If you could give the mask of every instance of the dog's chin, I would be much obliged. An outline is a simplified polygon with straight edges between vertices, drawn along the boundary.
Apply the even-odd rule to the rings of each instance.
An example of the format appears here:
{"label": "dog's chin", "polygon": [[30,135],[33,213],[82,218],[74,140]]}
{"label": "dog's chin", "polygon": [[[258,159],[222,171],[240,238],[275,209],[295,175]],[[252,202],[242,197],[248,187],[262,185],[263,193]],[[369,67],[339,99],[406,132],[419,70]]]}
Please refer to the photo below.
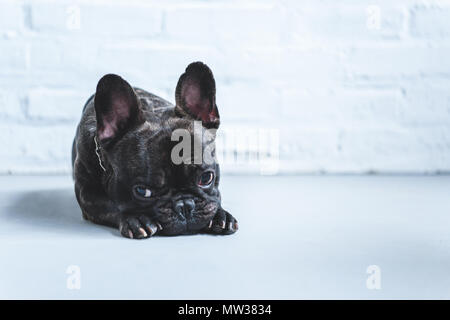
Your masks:
{"label": "dog's chin", "polygon": [[[165,207],[160,207],[157,217],[157,221],[161,224],[162,228],[160,232],[161,235],[179,235],[200,233],[208,227],[216,212],[219,206],[219,204],[215,202],[211,202],[202,206],[188,218],[181,217],[174,212],[171,208]],[[195,203],[198,205],[201,203]]]}
{"label": "dog's chin", "polygon": [[163,229],[160,232],[161,235],[172,236],[176,235],[180,235],[193,234],[198,233],[205,229],[208,225],[208,220],[203,220],[199,221],[198,219],[192,219],[188,220],[184,219],[176,219],[178,220],[173,220],[169,222],[162,225]]}

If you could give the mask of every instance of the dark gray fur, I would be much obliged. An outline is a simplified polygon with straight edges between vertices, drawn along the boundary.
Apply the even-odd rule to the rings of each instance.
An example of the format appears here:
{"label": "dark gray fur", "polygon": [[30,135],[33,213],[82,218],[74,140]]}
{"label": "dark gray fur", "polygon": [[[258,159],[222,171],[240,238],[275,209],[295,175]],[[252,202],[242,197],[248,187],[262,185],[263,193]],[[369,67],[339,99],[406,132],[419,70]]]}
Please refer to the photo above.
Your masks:
{"label": "dark gray fur", "polygon": [[[72,160],[75,185],[75,193],[84,218],[95,223],[117,228],[123,236],[138,239],[150,237],[155,234],[174,235],[198,233],[230,234],[238,230],[237,221],[226,211],[222,209],[220,193],[218,189],[220,177],[219,165],[215,163],[211,164],[184,164],[176,165],[171,161],[170,154],[175,142],[171,141],[171,135],[174,129],[184,128],[192,132],[192,120],[203,120],[203,133],[210,127],[217,128],[219,123],[218,109],[215,103],[215,83],[209,68],[199,62],[189,65],[176,87],[181,96],[176,106],[159,97],[139,88],[131,88],[124,80],[117,76],[114,85],[119,86],[122,91],[136,96],[141,118],[132,121],[126,118],[124,129],[118,129],[114,140],[106,139],[99,141],[101,162],[106,169],[106,173],[101,167],[95,149],[94,137],[99,134],[100,126],[96,110],[103,110],[100,105],[104,101],[96,101],[95,94],[86,102],[73,144]],[[210,109],[211,117],[207,118],[204,111],[196,118],[196,109],[184,102],[184,86],[195,86],[206,98],[204,106]],[[133,191],[136,185],[147,185],[152,191],[151,199],[137,199]],[[198,186],[199,177],[207,171],[214,171],[214,181],[208,188]],[[203,148],[215,141],[207,133],[201,142]],[[180,203],[186,207],[192,204],[195,209],[182,211],[174,209]],[[114,97],[121,93],[109,92],[109,87],[100,89],[100,81],[96,91],[102,90]],[[205,91],[202,86],[206,80],[214,90]]]}

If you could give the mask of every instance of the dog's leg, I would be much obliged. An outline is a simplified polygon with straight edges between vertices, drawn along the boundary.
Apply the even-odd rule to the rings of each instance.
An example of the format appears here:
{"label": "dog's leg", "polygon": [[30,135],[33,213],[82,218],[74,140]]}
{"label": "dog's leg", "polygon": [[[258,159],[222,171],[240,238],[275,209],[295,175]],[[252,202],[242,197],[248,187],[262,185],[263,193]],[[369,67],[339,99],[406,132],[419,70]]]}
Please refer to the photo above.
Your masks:
{"label": "dog's leg", "polygon": [[126,212],[120,212],[114,203],[104,195],[100,194],[96,191],[85,187],[81,189],[76,183],[75,190],[76,196],[82,210],[83,218],[97,224],[103,225],[119,229],[120,233],[125,237],[135,239],[149,238],[162,228],[147,215],[141,213],[137,214]]}
{"label": "dog's leg", "polygon": [[147,215],[141,213],[137,214],[126,212],[121,212],[115,202],[108,198],[101,185],[98,178],[93,178],[81,163],[77,162],[74,169],[75,185],[75,191],[76,197],[82,211],[83,218],[97,224],[103,225],[119,229],[120,233],[125,237],[136,239],[146,238],[154,235],[161,228],[158,224],[153,222]]}

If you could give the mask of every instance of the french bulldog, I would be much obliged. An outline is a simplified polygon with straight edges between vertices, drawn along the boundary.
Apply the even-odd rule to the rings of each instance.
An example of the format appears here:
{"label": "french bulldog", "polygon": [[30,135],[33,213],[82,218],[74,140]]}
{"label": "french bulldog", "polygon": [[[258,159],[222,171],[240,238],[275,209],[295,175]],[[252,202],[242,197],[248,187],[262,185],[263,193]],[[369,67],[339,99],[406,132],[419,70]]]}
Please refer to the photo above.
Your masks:
{"label": "french bulldog", "polygon": [[[221,206],[221,197],[218,189],[220,177],[219,166],[215,158],[214,148],[215,130],[219,127],[220,119],[216,101],[216,87],[214,77],[209,67],[200,61],[189,64],[179,79],[175,91],[175,105],[153,94],[132,86],[118,75],[108,74],[102,77],[97,84],[96,91],[86,102],[72,147],[72,162],[75,194],[84,218],[94,223],[117,228],[122,236],[134,239],[142,239],[157,235],[176,235],[202,233],[221,234],[232,234],[238,230],[237,220]],[[179,143],[172,135],[177,129],[187,131],[195,144],[212,151],[210,161],[190,161],[193,157],[183,154],[184,162],[173,161],[173,148]],[[195,123],[200,124],[200,135],[195,130]]]}

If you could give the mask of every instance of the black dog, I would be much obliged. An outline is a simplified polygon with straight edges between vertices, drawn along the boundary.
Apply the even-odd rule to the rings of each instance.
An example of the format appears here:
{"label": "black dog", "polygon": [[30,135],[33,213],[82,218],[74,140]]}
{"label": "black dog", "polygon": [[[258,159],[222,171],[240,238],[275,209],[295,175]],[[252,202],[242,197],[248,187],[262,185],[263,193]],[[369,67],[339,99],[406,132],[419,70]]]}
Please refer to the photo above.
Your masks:
{"label": "black dog", "polygon": [[[76,196],[84,218],[92,222],[117,228],[123,236],[136,239],[146,238],[157,234],[172,235],[200,233],[232,234],[238,229],[235,218],[221,207],[221,198],[218,189],[220,174],[214,155],[215,130],[219,125],[219,115],[215,100],[215,81],[211,70],[200,61],[189,65],[179,79],[176,89],[176,107],[159,97],[138,88],[133,88],[119,76],[111,74],[105,75],[98,83],[95,94],[87,102],[73,143],[72,160]],[[194,157],[183,150],[182,162],[174,160],[174,149],[178,143],[172,133],[178,130],[184,130],[198,147],[211,150],[210,161],[195,161]],[[200,132],[196,132],[195,119],[199,125]]]}

